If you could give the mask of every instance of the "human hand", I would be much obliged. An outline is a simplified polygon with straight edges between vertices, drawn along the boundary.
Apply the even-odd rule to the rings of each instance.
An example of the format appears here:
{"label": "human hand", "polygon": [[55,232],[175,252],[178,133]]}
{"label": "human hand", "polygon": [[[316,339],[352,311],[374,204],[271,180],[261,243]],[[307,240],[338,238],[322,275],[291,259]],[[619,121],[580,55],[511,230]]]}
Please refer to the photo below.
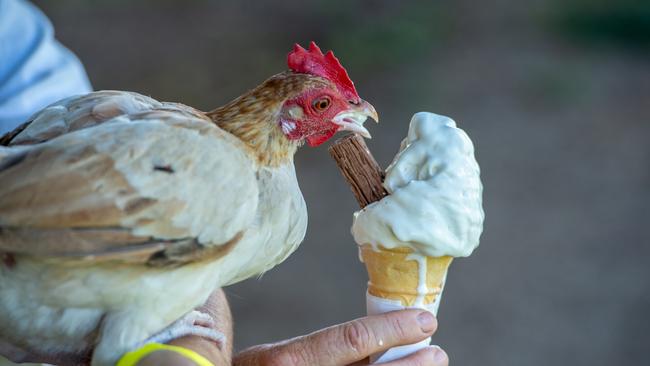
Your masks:
{"label": "human hand", "polygon": [[[216,366],[231,365],[233,332],[232,327],[232,318],[228,303],[224,293],[221,289],[214,291],[205,304],[196,309],[202,312],[211,315],[217,325],[217,330],[226,336],[224,343],[220,349],[213,342],[201,337],[195,336],[187,336],[171,341],[169,344],[186,348],[194,351],[206,358]],[[161,350],[152,353],[142,359],[137,365],[140,366],[197,366],[194,362],[172,351]]]}
{"label": "human hand", "polygon": [[[368,356],[396,346],[415,343],[431,336],[437,328],[437,320],[430,312],[414,309],[409,309],[361,318],[315,332],[311,334],[272,344],[254,346],[245,350],[234,356],[233,366],[255,366],[260,365],[287,366],[330,365],[334,366],[353,365],[368,365]],[[419,365],[442,366],[449,365],[446,353],[435,345],[421,350],[404,358],[383,364],[387,366],[412,366]]]}

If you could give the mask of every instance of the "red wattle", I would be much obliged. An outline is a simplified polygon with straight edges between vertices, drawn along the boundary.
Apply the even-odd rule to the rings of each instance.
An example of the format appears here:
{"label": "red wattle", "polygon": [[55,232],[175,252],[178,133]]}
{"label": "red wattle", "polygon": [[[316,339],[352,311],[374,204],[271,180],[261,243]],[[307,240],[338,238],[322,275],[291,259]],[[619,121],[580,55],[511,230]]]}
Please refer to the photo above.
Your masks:
{"label": "red wattle", "polygon": [[322,144],[329,139],[337,132],[337,128],[332,128],[334,129],[330,129],[323,132],[317,133],[306,138],[307,142],[309,146],[314,147],[318,146]]}

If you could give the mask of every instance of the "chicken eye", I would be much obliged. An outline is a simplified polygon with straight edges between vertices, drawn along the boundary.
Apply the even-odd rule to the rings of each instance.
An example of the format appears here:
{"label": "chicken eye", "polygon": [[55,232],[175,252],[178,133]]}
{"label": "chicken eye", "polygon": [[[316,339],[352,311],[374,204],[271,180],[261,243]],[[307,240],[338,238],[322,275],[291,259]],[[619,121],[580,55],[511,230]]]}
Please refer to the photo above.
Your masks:
{"label": "chicken eye", "polygon": [[313,103],[314,108],[318,111],[321,112],[325,110],[329,107],[331,102],[329,98],[327,97],[323,97],[318,99]]}

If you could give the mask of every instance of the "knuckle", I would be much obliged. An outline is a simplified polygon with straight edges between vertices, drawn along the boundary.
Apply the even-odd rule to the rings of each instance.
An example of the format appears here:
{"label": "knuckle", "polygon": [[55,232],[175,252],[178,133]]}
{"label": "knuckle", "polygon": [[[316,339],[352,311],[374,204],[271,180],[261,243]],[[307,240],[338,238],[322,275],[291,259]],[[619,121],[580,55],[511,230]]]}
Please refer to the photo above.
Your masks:
{"label": "knuckle", "polygon": [[411,338],[409,334],[413,333],[412,328],[407,324],[400,318],[393,318],[390,323],[392,329],[396,337],[396,338],[400,339]]}
{"label": "knuckle", "polygon": [[372,335],[367,325],[362,322],[358,321],[353,321],[343,326],[343,339],[345,346],[350,348],[354,350],[360,354],[365,354],[370,344]]}
{"label": "knuckle", "polygon": [[301,346],[300,342],[277,347],[267,354],[265,358],[261,364],[272,366],[296,366],[311,365],[312,358],[307,347]]}
{"label": "knuckle", "polygon": [[300,365],[300,361],[297,358],[294,353],[284,347],[278,348],[265,353],[260,360],[260,364],[270,366],[296,366]]}

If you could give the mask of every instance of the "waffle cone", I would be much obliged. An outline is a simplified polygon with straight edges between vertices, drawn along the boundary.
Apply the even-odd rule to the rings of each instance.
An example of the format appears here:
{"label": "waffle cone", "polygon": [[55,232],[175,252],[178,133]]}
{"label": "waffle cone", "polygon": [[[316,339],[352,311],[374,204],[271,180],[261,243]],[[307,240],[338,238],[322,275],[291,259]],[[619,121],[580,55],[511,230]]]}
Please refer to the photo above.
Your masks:
{"label": "waffle cone", "polygon": [[[413,250],[407,247],[389,249],[382,247],[375,249],[370,245],[361,245],[360,254],[366,266],[369,278],[368,291],[371,295],[381,298],[400,301],[405,306],[415,306],[418,299],[418,287],[420,276],[418,261],[408,257],[413,254]],[[426,281],[427,289],[422,299],[423,304],[432,304],[441,292],[446,273],[453,258],[449,256],[441,257],[426,257]]]}

